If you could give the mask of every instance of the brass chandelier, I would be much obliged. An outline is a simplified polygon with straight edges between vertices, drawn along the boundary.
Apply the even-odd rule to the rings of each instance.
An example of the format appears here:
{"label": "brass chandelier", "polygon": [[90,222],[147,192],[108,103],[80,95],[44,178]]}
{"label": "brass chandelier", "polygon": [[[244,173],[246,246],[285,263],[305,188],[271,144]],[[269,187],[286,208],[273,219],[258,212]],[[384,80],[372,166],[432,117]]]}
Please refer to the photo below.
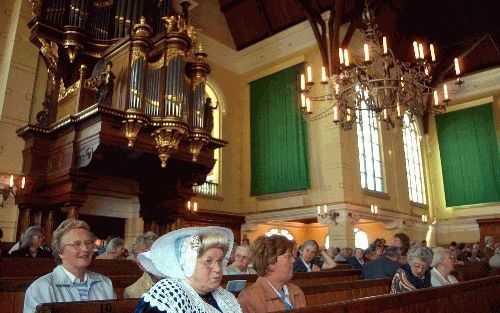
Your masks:
{"label": "brass chandelier", "polygon": [[[300,108],[304,116],[309,120],[316,120],[329,116],[333,116],[333,122],[338,125],[344,130],[350,130],[355,122],[362,119],[363,111],[373,114],[380,120],[386,122],[387,127],[395,127],[398,123],[403,126],[403,119],[406,114],[411,122],[415,118],[423,115],[425,110],[436,114],[445,112],[446,105],[449,100],[448,87],[444,83],[439,89],[432,86],[432,79],[436,66],[436,57],[434,47],[431,43],[426,56],[423,44],[415,41],[413,45],[415,60],[406,62],[398,60],[388,45],[387,39],[378,30],[373,10],[369,6],[369,1],[366,1],[362,16],[365,40],[364,49],[364,61],[359,64],[355,64],[350,60],[348,50],[339,48],[338,55],[340,63],[340,71],[338,75],[327,77],[324,65],[321,71],[321,90],[313,92],[314,83],[312,79],[312,68],[308,66],[305,74],[301,74],[300,85]],[[318,113],[313,114],[313,103],[325,101],[330,103],[328,108]],[[459,63],[455,58],[455,68],[457,76],[457,84],[461,85]],[[432,105],[427,107],[428,100],[432,101]]]}

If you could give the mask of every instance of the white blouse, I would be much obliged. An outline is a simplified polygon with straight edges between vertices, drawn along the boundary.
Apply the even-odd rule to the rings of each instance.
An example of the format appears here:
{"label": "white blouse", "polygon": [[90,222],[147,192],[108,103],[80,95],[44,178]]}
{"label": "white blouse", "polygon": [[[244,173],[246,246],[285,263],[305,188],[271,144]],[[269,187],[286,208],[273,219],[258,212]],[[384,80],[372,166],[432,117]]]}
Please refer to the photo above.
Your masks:
{"label": "white blouse", "polygon": [[431,283],[432,287],[442,286],[452,284],[458,283],[459,282],[453,275],[449,275],[448,274],[447,279],[435,268],[434,267],[431,271]]}

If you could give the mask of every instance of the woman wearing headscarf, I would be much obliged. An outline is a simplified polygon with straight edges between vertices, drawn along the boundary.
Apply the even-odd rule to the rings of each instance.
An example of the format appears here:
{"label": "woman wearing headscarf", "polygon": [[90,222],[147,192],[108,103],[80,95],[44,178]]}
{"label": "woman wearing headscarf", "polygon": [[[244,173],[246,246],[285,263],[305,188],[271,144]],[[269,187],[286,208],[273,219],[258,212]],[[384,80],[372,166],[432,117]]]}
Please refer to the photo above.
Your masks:
{"label": "woman wearing headscarf", "polygon": [[166,277],[155,284],[148,292],[144,294],[134,312],[139,313],[151,312],[156,313],[162,312],[173,313],[239,313],[241,309],[233,294],[220,287],[224,269],[227,265],[227,261],[233,245],[233,233],[229,229],[221,227],[192,227],[177,230],[162,236],[152,244],[150,251],[139,254],[137,258],[146,271],[158,277]]}
{"label": "woman wearing headscarf", "polygon": [[390,293],[396,293],[431,287],[431,274],[429,268],[433,258],[433,252],[427,246],[414,246],[407,252],[408,264],[404,264],[398,269],[393,277]]}
{"label": "woman wearing headscarf", "polygon": [[12,252],[9,256],[16,257],[21,257],[44,258],[53,258],[52,253],[42,248],[43,240],[44,242],[43,229],[39,226],[34,225],[28,228],[23,235],[21,241],[20,248]]}
{"label": "woman wearing headscarf", "polygon": [[259,276],[254,284],[244,289],[238,296],[238,300],[244,313],[258,313],[271,312],[296,309],[306,307],[306,302],[304,294],[300,288],[294,284],[289,283],[293,276],[294,251],[294,243],[283,236],[279,235],[273,235],[269,237],[265,236],[258,237],[254,242],[252,246],[252,261],[254,268]]}

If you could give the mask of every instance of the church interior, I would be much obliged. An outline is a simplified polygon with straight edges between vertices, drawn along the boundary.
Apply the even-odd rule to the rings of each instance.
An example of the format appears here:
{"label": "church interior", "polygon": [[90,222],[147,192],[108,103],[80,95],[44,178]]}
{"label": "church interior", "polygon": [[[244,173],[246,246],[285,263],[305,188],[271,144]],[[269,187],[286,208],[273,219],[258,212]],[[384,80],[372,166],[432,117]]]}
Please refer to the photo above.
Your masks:
{"label": "church interior", "polygon": [[474,244],[490,234],[500,241],[500,30],[492,3],[477,1],[368,1],[371,11],[365,11],[365,0],[192,0],[188,1],[150,0],[82,0],[66,1],[4,0],[0,2],[0,174],[2,243],[15,243],[30,225],[42,225],[47,240],[60,222],[69,217],[86,221],[100,240],[112,235],[123,237],[127,246],[145,230],[164,234],[182,227],[216,225],[231,228],[237,242],[253,240],[264,233],[281,233],[300,243],[313,238],[320,246],[367,248],[369,242],[403,232],[418,243],[425,239],[430,246],[448,245],[452,241]]}

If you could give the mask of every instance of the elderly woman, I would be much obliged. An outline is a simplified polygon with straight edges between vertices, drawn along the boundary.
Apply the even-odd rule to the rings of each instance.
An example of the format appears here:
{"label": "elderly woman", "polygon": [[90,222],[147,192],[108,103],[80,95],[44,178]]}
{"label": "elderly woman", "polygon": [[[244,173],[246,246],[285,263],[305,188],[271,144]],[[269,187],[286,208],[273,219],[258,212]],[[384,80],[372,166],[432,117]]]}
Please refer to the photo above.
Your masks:
{"label": "elderly woman", "polygon": [[250,262],[251,254],[250,246],[246,245],[241,245],[236,248],[234,258],[235,258],[233,263],[227,267],[226,272],[229,275],[254,274],[256,274],[256,272],[253,268],[249,267]]}
{"label": "elderly woman", "polygon": [[500,247],[497,247],[494,252],[494,254],[490,259],[488,265],[489,263],[490,268],[495,269],[500,269]]}
{"label": "elderly woman", "polygon": [[453,265],[452,252],[449,250],[441,247],[433,248],[433,258],[431,266],[434,268],[431,271],[431,285],[434,287],[458,283],[458,280],[453,276],[449,274],[454,270]]}
{"label": "elderly woman", "polygon": [[108,260],[117,259],[124,259],[125,257],[125,251],[124,240],[120,238],[113,238],[107,243],[106,247],[106,251],[102,254],[97,256],[96,259],[110,259]]}
{"label": "elderly woman", "polygon": [[144,272],[143,275],[135,282],[131,285],[125,288],[124,293],[124,298],[139,298],[145,293],[150,290],[153,285],[160,279],[154,275],[146,271],[137,260],[137,255],[141,253],[149,251],[154,242],[158,239],[158,235],[153,232],[149,231],[137,237],[134,241],[132,248],[132,252],[131,256],[135,262],[136,260],[138,265]]}
{"label": "elderly woman", "polygon": [[259,276],[254,284],[244,289],[239,295],[238,300],[244,313],[258,313],[271,312],[301,308],[306,306],[305,296],[299,287],[289,282],[293,276],[293,270],[294,254],[293,256],[294,243],[283,236],[279,235],[273,235],[269,237],[265,236],[261,236],[256,239],[252,246],[253,255],[252,260],[254,268]]}
{"label": "elderly woman", "polygon": [[21,243],[19,249],[12,252],[9,256],[16,257],[21,257],[44,258],[48,258],[52,257],[52,252],[42,249],[42,245],[44,240],[43,229],[39,226],[31,226],[26,230],[21,239]]}
{"label": "elderly woman", "polygon": [[391,288],[391,293],[396,293],[431,287],[431,277],[429,267],[432,261],[433,255],[432,251],[428,247],[422,246],[414,246],[407,252],[408,264],[404,264],[398,269],[393,277]]}
{"label": "elderly woman", "polygon": [[153,243],[150,251],[139,254],[138,259],[142,266],[150,273],[159,277],[166,277],[155,284],[148,292],[144,294],[134,312],[136,313],[147,312],[188,313],[192,312],[201,313],[212,313],[220,312],[225,313],[242,312],[233,294],[220,287],[223,271],[227,264],[227,260],[232,249],[233,241],[233,235],[230,229],[219,227],[192,227],[177,230],[162,236]]}
{"label": "elderly woman", "polygon": [[65,302],[95,300],[103,300],[116,299],[111,280],[107,277],[90,271],[87,269],[91,262],[94,245],[94,238],[87,223],[79,220],[68,219],[62,222],[53,234],[52,248],[55,255],[56,261],[59,265],[50,273],[34,281],[26,290],[24,302],[24,313],[28,313],[35,312],[35,309],[38,304],[51,302]]}
{"label": "elderly woman", "polygon": [[320,251],[319,246],[315,240],[306,240],[299,249],[299,257],[295,261],[293,265],[293,272],[305,272],[320,271],[320,267],[313,263],[319,251]]}

